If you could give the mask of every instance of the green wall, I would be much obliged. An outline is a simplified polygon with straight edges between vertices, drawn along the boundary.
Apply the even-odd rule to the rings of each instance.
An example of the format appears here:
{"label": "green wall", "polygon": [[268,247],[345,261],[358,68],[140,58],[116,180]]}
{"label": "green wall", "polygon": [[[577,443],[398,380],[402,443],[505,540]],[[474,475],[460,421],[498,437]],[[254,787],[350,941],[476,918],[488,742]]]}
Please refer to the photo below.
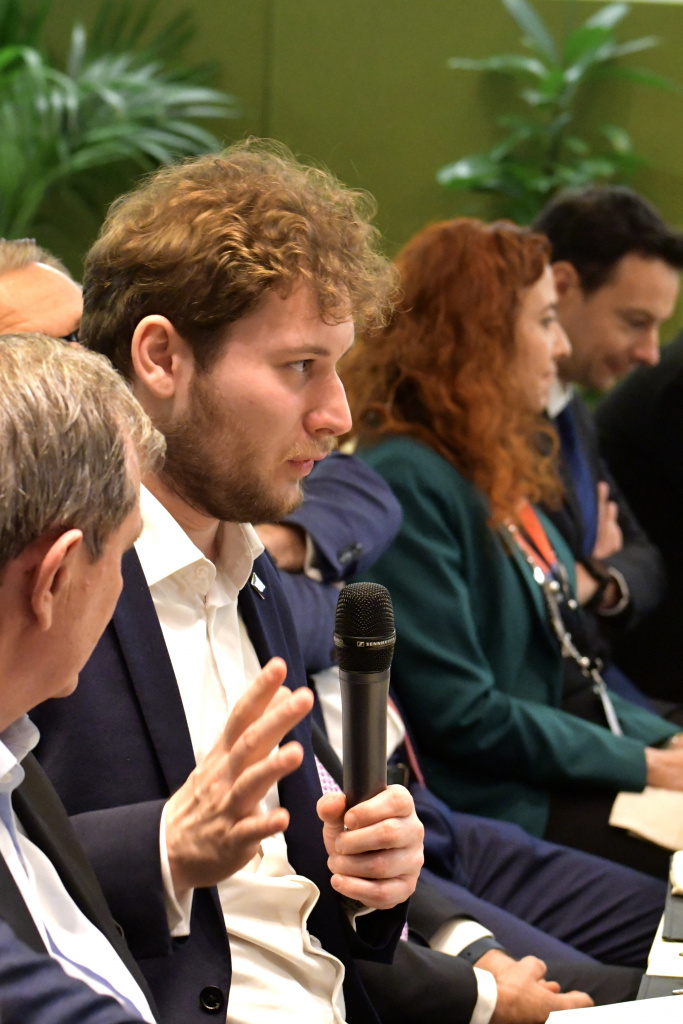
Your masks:
{"label": "green wall", "polygon": [[[445,61],[453,55],[477,56],[518,49],[519,31],[498,0],[192,0],[166,0],[160,7],[160,20],[191,6],[199,31],[186,56],[220,63],[219,85],[241,98],[244,116],[223,126],[226,140],[252,133],[279,138],[301,155],[328,165],[347,183],[370,190],[378,200],[378,221],[391,252],[427,221],[463,213],[486,214],[490,209],[481,198],[447,193],[434,181],[435,170],[446,162],[482,148],[492,140],[491,114],[509,103],[509,88],[473,73],[447,70]],[[583,114],[588,122],[616,121],[626,128],[650,164],[634,178],[634,186],[650,197],[672,223],[683,224],[683,96],[611,81],[585,98]],[[683,81],[679,57],[683,40],[683,5],[650,3],[634,5],[618,32],[622,38],[656,33],[663,41],[659,48],[629,61]],[[536,0],[538,10],[558,33],[569,22],[583,20],[598,4],[565,0]],[[95,0],[56,0],[51,28],[55,45],[60,47],[75,16],[88,22]],[[70,261],[75,264],[97,227],[96,218],[75,228]]]}

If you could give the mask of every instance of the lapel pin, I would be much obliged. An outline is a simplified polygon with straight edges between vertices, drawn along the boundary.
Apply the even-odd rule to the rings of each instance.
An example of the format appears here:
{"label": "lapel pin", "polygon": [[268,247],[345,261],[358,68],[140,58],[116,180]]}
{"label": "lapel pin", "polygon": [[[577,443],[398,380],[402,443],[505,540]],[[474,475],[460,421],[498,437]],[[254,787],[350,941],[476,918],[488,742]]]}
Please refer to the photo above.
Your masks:
{"label": "lapel pin", "polygon": [[262,600],[265,600],[265,594],[266,586],[256,573],[257,572],[252,572],[250,583],[251,586]]}

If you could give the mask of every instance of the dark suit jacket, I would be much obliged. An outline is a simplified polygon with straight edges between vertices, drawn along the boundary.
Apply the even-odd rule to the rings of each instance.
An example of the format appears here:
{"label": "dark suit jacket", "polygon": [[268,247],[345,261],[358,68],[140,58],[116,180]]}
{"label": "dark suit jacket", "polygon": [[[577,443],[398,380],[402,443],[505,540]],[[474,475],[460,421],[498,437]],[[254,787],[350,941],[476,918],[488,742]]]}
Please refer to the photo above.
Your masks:
{"label": "dark suit jacket", "polygon": [[[124,557],[124,590],[113,618],[84,672],[74,696],[46,703],[33,714],[43,736],[37,752],[65,804],[94,865],[108,899],[152,988],[163,1019],[170,1024],[191,1024],[205,1019],[200,1003],[207,987],[227,995],[230,983],[230,961],[227,937],[215,888],[195,891],[190,937],[175,943],[166,926],[158,851],[158,824],[165,799],[185,781],[195,762],[180,696],[154,607],[136,555],[132,551]],[[280,783],[280,799],[291,815],[287,833],[288,857],[295,870],[315,881],[321,896],[308,922],[325,949],[346,963],[345,1000],[350,1023],[376,1020],[353,965],[352,955],[390,961],[404,918],[405,908],[363,916],[354,932],[332,887],[315,806],[320,788],[311,748],[309,723],[305,722],[290,734],[305,746],[303,767]],[[263,596],[248,584],[240,594],[240,611],[261,663],[276,653],[287,661],[289,686],[306,685],[291,618],[281,596],[276,570],[264,555],[255,564],[255,571],[266,586]]]}
{"label": "dark suit jacket", "polygon": [[[66,814],[51,784],[33,755],[29,754],[22,762],[25,772],[25,779],[13,796],[13,808],[29,839],[39,847],[55,867],[67,891],[82,912],[108,939],[137,981],[153,1007],[153,999],[145,981],[127,947],[119,928],[112,917],[97,879],[76,837]],[[47,953],[44,944],[11,874],[4,861],[0,857],[0,917],[13,929],[15,936],[37,953]],[[128,1016],[119,1011],[120,1017]]]}
{"label": "dark suit jacket", "polygon": [[0,919],[0,1018],[4,1024],[140,1024],[139,1016],[132,1017],[113,999],[95,993],[88,985],[67,975],[58,962],[45,953],[37,953],[19,940],[6,922]]}
{"label": "dark suit jacket", "polygon": [[681,700],[681,668],[683,661],[683,554],[680,523],[683,504],[683,333],[663,348],[660,364],[652,368],[640,368],[630,375],[601,401],[596,411],[596,421],[601,449],[633,510],[664,557],[667,579],[665,598],[655,614],[631,631],[615,640],[615,660],[645,691],[657,697],[677,701]]}
{"label": "dark suit jacket", "polygon": [[[635,624],[651,613],[661,600],[664,592],[664,566],[660,553],[641,527],[600,452],[596,428],[589,410],[583,401],[575,395],[570,404],[574,416],[579,441],[587,460],[595,485],[602,479],[609,484],[611,499],[618,503],[618,522],[623,534],[623,548],[605,561],[623,575],[629,588],[631,599],[623,614],[615,619],[593,616],[594,620],[612,636],[617,629]],[[559,510],[550,508],[545,510],[568,544],[576,560],[580,560],[582,554],[583,527],[578,503],[568,470],[561,459],[560,468],[565,488],[565,499]]]}
{"label": "dark suit jacket", "polygon": [[304,485],[304,502],[282,522],[302,528],[314,545],[316,567],[321,573],[323,585],[302,574],[282,573],[282,582],[304,656],[307,673],[314,673],[325,668],[334,660],[332,638],[338,590],[333,584],[349,579],[355,573],[365,571],[387,548],[398,531],[401,521],[400,505],[384,480],[358,458],[334,452],[316,465]]}

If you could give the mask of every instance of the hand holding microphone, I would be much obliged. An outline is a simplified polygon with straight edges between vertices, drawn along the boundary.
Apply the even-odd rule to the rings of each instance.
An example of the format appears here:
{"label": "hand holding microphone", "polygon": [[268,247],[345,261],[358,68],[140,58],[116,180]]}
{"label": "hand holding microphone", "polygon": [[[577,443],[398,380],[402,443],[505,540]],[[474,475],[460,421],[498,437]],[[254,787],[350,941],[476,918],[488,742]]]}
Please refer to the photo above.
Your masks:
{"label": "hand holding microphone", "polygon": [[325,824],[323,832],[334,888],[343,895],[370,907],[385,909],[404,901],[413,893],[423,858],[423,827],[415,813],[412,797],[405,787],[386,785],[386,726],[389,673],[395,642],[393,611],[389,592],[379,584],[361,583],[349,585],[342,590],[338,601],[334,640],[339,662],[342,694],[343,746],[343,784],[345,795],[326,795],[318,802],[318,812]]}

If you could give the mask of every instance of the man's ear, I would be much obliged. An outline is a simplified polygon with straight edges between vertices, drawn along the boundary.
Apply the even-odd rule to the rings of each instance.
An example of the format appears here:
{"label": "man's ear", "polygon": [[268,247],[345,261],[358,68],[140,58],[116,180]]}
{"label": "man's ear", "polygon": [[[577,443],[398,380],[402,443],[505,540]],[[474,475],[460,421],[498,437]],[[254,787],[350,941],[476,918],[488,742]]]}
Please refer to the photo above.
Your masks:
{"label": "man's ear", "polygon": [[62,595],[64,588],[69,584],[75,561],[83,543],[83,534],[81,530],[71,529],[62,534],[50,545],[41,558],[37,559],[32,582],[30,598],[32,608],[40,630],[44,632],[50,629],[52,625],[56,603]]}
{"label": "man's ear", "polygon": [[551,264],[551,266],[560,303],[573,288],[580,288],[580,278],[574,266],[568,261],[558,261]]}
{"label": "man's ear", "polygon": [[131,358],[136,380],[134,389],[137,393],[139,383],[154,401],[171,399],[176,396],[179,382],[185,379],[192,369],[193,363],[192,352],[166,317],[157,314],[144,317],[138,324],[134,332],[131,345]]}

